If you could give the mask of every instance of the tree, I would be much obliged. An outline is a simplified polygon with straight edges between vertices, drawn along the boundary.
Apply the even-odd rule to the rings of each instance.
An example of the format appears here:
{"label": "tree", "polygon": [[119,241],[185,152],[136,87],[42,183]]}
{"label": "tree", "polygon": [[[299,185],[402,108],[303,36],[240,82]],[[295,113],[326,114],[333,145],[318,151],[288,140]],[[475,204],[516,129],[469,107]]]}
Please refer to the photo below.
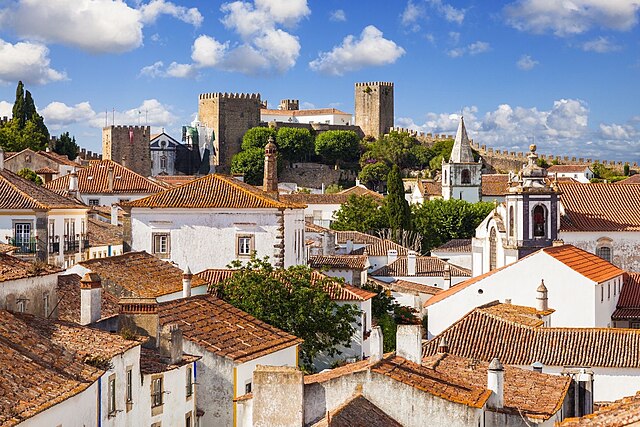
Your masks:
{"label": "tree", "polygon": [[388,217],[389,226],[394,232],[398,232],[402,230],[407,230],[411,228],[411,211],[408,203],[404,195],[404,187],[398,166],[394,165],[388,175],[387,182],[387,194],[385,207]]}
{"label": "tree", "polygon": [[299,128],[281,127],[277,132],[277,141],[278,151],[282,158],[291,161],[301,161],[309,158],[314,152],[314,140],[310,130],[303,128]]}
{"label": "tree", "polygon": [[625,163],[624,165],[623,172],[624,176],[629,176],[630,174],[630,167],[629,163]]}
{"label": "tree", "polygon": [[276,142],[277,138],[277,133],[275,129],[267,127],[255,127],[250,129],[245,132],[241,146],[243,150],[247,150],[251,148],[259,148],[264,149],[268,141],[269,137],[272,137]]}
{"label": "tree", "polygon": [[24,126],[27,118],[25,113],[25,109],[24,88],[22,81],[19,81],[17,85],[16,91],[16,95],[12,111],[12,119],[16,122],[19,129],[22,129]]}
{"label": "tree", "polygon": [[379,201],[368,195],[358,196],[354,195],[350,195],[345,202],[335,214],[336,220],[331,224],[331,228],[335,230],[347,230],[366,232],[376,231],[381,229],[388,228],[388,219]]}
{"label": "tree", "polygon": [[79,148],[75,141],[75,137],[70,137],[69,132],[66,132],[61,134],[59,138],[57,139],[53,148],[54,152],[59,154],[66,155],[70,160],[74,160],[77,156],[79,151]]}
{"label": "tree", "polygon": [[244,181],[252,185],[260,185],[263,183],[264,173],[264,167],[265,157],[264,148],[252,147],[238,153],[233,156],[231,164],[231,172],[244,174]]}
{"label": "tree", "polygon": [[325,192],[327,194],[334,194],[338,193],[343,190],[343,187],[337,184],[330,184],[330,185],[326,187]]}
{"label": "tree", "polygon": [[301,349],[301,362],[304,368],[311,370],[314,359],[320,352],[330,357],[337,354],[336,346],[349,346],[355,329],[354,325],[359,317],[359,311],[354,305],[348,304],[339,305],[331,299],[326,290],[334,286],[342,286],[335,278],[312,276],[313,270],[306,266],[293,266],[286,269],[274,269],[266,258],[262,259],[253,258],[242,267],[237,262],[232,266],[240,267],[239,272],[210,290],[215,294],[236,307],[271,325],[304,339]]}
{"label": "tree", "polygon": [[325,163],[332,163],[337,164],[340,162],[349,162],[354,161],[358,158],[359,152],[359,139],[356,133],[352,131],[334,130],[336,131],[328,131],[320,133],[316,138],[315,143],[315,150],[316,154],[320,155]]}
{"label": "tree", "polygon": [[472,238],[476,228],[494,208],[493,203],[485,202],[470,203],[463,200],[453,199],[448,200],[433,199],[413,208],[413,225],[415,230],[423,236],[423,243],[422,247],[424,254],[433,248],[441,245],[454,238]]}
{"label": "tree", "polygon": [[43,183],[42,179],[32,170],[28,168],[23,168],[17,172],[17,175],[23,178],[31,181],[37,184],[38,185],[42,185]]}
{"label": "tree", "polygon": [[365,165],[360,172],[358,176],[361,182],[373,189],[380,190],[381,185],[387,180],[387,176],[389,173],[390,169],[387,164],[379,160],[378,162],[370,164]]}
{"label": "tree", "polygon": [[44,119],[37,113],[34,101],[28,89],[25,94],[24,87],[21,81],[19,81],[16,90],[16,97],[12,111],[12,120],[6,125],[2,127],[0,134],[0,145],[5,149],[12,151],[18,151],[26,148],[30,148],[36,150],[41,150],[47,147],[50,137],[48,129],[44,123]]}

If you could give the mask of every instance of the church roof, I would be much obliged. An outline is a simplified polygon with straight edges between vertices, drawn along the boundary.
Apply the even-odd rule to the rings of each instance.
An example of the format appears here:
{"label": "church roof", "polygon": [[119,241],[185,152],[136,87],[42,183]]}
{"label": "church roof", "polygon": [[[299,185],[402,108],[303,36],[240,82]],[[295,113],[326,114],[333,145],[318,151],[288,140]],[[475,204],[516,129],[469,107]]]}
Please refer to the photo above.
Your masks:
{"label": "church roof", "polygon": [[474,159],[463,118],[461,117],[457,132],[451,154],[450,162],[455,163],[475,163]]}

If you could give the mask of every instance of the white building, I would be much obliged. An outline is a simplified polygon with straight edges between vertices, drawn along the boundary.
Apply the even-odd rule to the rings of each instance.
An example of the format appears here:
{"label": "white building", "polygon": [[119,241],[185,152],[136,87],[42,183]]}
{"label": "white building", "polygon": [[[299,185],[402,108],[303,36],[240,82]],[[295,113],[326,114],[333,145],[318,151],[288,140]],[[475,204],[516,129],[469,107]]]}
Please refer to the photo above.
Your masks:
{"label": "white building", "polygon": [[344,279],[346,283],[356,286],[360,286],[367,282],[367,271],[370,266],[367,256],[361,255],[319,255],[309,258],[309,266],[314,269],[318,269],[327,276]]}
{"label": "white building", "polygon": [[439,288],[440,289],[448,289],[453,286],[468,279],[471,275],[471,271],[444,261],[438,257],[419,256],[413,251],[409,251],[406,257],[402,257],[371,272],[370,275],[378,280],[386,282],[392,282],[396,280],[403,280]]}
{"label": "white building", "polygon": [[223,268],[236,260],[249,260],[254,252],[259,259],[267,255],[271,263],[280,267],[305,264],[304,229],[304,205],[283,202],[256,188],[227,176],[212,174],[172,189],[141,199],[124,204],[125,216],[130,216],[129,229],[125,224],[125,244],[137,251],[145,251],[166,260],[177,263],[183,269],[188,266],[196,272],[211,268]]}
{"label": "white building", "polygon": [[299,105],[297,100],[286,100],[281,103],[281,109],[270,109],[264,108],[260,110],[260,117],[262,122],[273,122],[271,121],[286,123],[303,123],[307,124],[318,123],[336,125],[348,125],[353,124],[353,120],[352,115],[334,108],[313,109],[299,110],[298,107]]}
{"label": "white building", "polygon": [[481,200],[482,160],[478,162],[474,161],[473,153],[471,147],[467,134],[463,118],[461,117],[450,158],[448,162],[442,161],[442,196],[444,200],[455,199],[461,199],[473,203],[477,202]]}
{"label": "white building", "polygon": [[430,251],[432,257],[436,257],[455,265],[471,270],[472,268],[472,243],[471,239],[451,239],[450,241]]}
{"label": "white building", "polygon": [[547,170],[550,177],[559,178],[571,178],[581,183],[590,183],[590,180],[595,177],[594,173],[589,166],[581,165],[551,165]]}

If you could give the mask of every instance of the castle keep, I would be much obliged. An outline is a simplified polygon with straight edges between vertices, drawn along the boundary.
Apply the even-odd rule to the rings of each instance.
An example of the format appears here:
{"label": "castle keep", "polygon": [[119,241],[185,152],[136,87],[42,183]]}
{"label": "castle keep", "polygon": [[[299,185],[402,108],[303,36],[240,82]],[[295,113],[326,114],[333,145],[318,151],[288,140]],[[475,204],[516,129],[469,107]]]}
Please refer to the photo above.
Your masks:
{"label": "castle keep", "polygon": [[378,138],[389,132],[389,129],[394,126],[394,84],[391,82],[366,82],[364,83],[356,83],[354,96],[355,106],[355,125],[360,127],[365,135]]}
{"label": "castle keep", "polygon": [[103,159],[112,160],[128,168],[145,177],[151,175],[150,134],[150,126],[110,126],[103,128],[102,137],[102,147]]}

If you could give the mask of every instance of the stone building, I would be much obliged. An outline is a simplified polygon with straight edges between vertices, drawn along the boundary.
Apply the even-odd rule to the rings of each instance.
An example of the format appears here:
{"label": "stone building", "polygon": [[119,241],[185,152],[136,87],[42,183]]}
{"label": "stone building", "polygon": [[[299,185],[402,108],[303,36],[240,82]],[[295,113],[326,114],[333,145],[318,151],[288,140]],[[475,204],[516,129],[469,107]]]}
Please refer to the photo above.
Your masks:
{"label": "stone building", "polygon": [[103,159],[108,160],[112,160],[124,166],[145,177],[150,176],[152,167],[150,149],[150,126],[112,126],[103,128],[102,137],[102,151]]}
{"label": "stone building", "polygon": [[355,106],[355,124],[361,128],[365,135],[378,138],[389,132],[389,129],[394,126],[394,84],[391,82],[366,82],[364,83],[356,83],[354,96]]}
{"label": "stone building", "polygon": [[448,162],[442,161],[442,196],[444,200],[455,199],[459,199],[474,203],[480,201],[481,195],[481,187],[482,177],[481,173],[482,165],[482,161],[476,162],[475,161],[462,116],[459,125],[450,158]]}

